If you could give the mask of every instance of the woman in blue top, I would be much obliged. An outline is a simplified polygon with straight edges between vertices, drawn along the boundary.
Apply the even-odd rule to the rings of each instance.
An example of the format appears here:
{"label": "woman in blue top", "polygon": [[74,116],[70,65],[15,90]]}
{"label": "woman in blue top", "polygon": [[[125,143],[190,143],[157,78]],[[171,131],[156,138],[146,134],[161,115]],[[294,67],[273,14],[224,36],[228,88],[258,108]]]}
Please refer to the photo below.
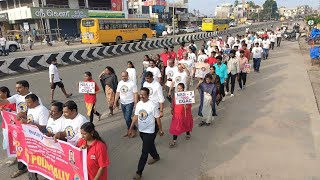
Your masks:
{"label": "woman in blue top", "polygon": [[225,97],[224,84],[226,78],[227,80],[228,75],[227,66],[223,63],[222,62],[222,56],[217,56],[217,58],[216,56],[217,62],[218,63],[214,64],[216,74],[220,77],[220,93],[222,97],[222,101],[225,101]]}

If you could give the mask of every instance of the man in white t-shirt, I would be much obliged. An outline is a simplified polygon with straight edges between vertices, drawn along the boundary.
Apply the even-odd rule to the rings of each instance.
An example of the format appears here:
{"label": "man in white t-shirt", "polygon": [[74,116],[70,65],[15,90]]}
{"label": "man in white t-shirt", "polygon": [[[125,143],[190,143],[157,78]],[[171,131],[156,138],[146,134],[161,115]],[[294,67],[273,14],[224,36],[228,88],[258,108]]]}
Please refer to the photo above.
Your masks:
{"label": "man in white t-shirt", "polygon": [[266,59],[268,59],[270,46],[271,42],[270,41],[266,36],[262,42],[262,47],[264,52],[263,57],[264,61]]}
{"label": "man in white t-shirt", "polygon": [[157,151],[155,144],[155,140],[158,130],[161,137],[164,135],[162,128],[159,111],[157,109],[158,107],[150,100],[149,96],[150,92],[148,88],[143,87],[140,92],[140,100],[137,104],[131,126],[129,130],[129,136],[133,133],[136,121],[138,123],[138,127],[143,144],[142,147],[142,153],[138,164],[138,168],[134,177],[134,179],[140,180],[142,176],[143,171],[148,159],[148,154],[150,154],[152,158],[148,162],[149,165],[153,164],[160,160],[160,157]]}
{"label": "man in white t-shirt", "polygon": [[60,139],[67,139],[68,143],[73,144],[75,147],[78,141],[81,137],[81,132],[80,130],[82,125],[89,121],[84,116],[79,113],[78,114],[78,109],[77,105],[74,101],[70,100],[71,101],[67,101],[63,106],[63,114],[65,119],[64,124],[63,131],[59,132],[54,135],[54,138],[55,140]]}
{"label": "man in white t-shirt", "polygon": [[3,54],[8,55],[8,52],[4,49],[6,49],[6,38],[2,36],[0,36],[0,43],[1,49],[3,53]]}
{"label": "man in white t-shirt", "polygon": [[57,59],[52,59],[49,68],[49,77],[51,92],[51,102],[55,101],[53,99],[54,95],[54,91],[57,85],[60,88],[66,97],[67,98],[71,97],[72,96],[71,92],[69,95],[66,91],[64,87],[64,84],[62,83],[62,79],[60,78],[58,70],[56,66],[57,64]]}
{"label": "man in white t-shirt", "polygon": [[50,116],[48,120],[46,128],[48,133],[47,132],[47,136],[51,137],[55,135],[57,133],[63,131],[64,123],[65,119],[63,115],[63,103],[59,102],[55,102],[51,104],[50,112]]}
{"label": "man in white t-shirt", "polygon": [[261,60],[263,52],[263,50],[259,45],[259,43],[257,43],[256,42],[255,47],[252,48],[252,52],[253,64],[254,70],[255,72],[259,72]]}
{"label": "man in white t-shirt", "polygon": [[149,66],[146,71],[152,72],[154,78],[157,82],[161,82],[162,81],[161,77],[162,79],[162,75],[160,70],[157,66],[156,68],[156,64],[154,60],[149,60]]}
{"label": "man in white t-shirt", "polygon": [[165,71],[166,83],[165,82],[166,86],[166,89],[167,97],[170,103],[171,103],[171,99],[169,95],[169,92],[175,73],[177,73],[178,69],[178,67],[174,65],[174,61],[173,59],[169,59],[168,64],[168,65]]}
{"label": "man in white t-shirt", "polygon": [[[138,97],[137,86],[133,81],[129,80],[129,77],[127,72],[122,72],[121,75],[122,80],[119,82],[117,87],[114,105],[113,106],[114,110],[117,106],[117,102],[120,97],[120,99],[121,107],[127,127],[127,131],[130,128],[132,122],[132,118],[131,118],[133,110],[136,105],[138,101]],[[128,131],[126,133],[123,137],[128,137]],[[133,137],[137,134],[134,132]]]}
{"label": "man in white t-shirt", "polygon": [[184,64],[179,63],[178,66],[178,72],[174,75],[173,79],[169,92],[170,97],[173,97],[171,93],[175,91],[173,90],[178,90],[176,89],[179,83],[182,83],[186,86],[184,87],[188,87],[189,77],[190,79],[190,73],[188,69],[186,68]]}
{"label": "man in white t-shirt", "polygon": [[[38,127],[41,132],[46,133],[46,127],[48,120],[49,116],[49,112],[47,108],[39,103],[39,97],[34,94],[30,94],[25,97],[26,103],[28,108],[26,116],[24,116],[21,114],[18,115],[17,118],[18,119],[24,124],[30,124]],[[33,173],[29,172],[28,177],[29,175],[29,179],[33,179],[31,180],[37,179],[37,173]]]}
{"label": "man in white t-shirt", "polygon": [[273,31],[270,35],[270,44],[271,42],[270,47],[273,51],[274,49],[274,48],[277,37],[274,33]]}
{"label": "man in white t-shirt", "polygon": [[143,87],[144,87],[148,88],[150,92],[149,99],[157,105],[158,112],[159,110],[160,112],[160,117],[163,117],[164,102],[165,100],[163,94],[162,88],[160,84],[160,83],[155,80],[154,81],[153,74],[150,72],[146,72],[145,75],[145,81],[143,85]]}
{"label": "man in white t-shirt", "polygon": [[277,42],[277,47],[280,47],[282,37],[282,33],[280,29],[279,28],[276,32]]}

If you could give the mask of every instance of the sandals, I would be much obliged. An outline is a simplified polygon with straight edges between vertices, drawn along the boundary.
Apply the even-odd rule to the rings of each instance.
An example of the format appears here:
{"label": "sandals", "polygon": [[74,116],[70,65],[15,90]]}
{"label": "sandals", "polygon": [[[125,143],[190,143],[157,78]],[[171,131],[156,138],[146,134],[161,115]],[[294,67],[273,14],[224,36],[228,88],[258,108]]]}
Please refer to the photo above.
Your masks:
{"label": "sandals", "polygon": [[173,148],[176,147],[177,143],[175,142],[169,144],[169,148]]}
{"label": "sandals", "polygon": [[199,123],[199,127],[201,127],[207,124],[205,123],[207,122],[201,121],[201,123]]}
{"label": "sandals", "polygon": [[25,173],[29,171],[28,170],[27,168],[23,170],[19,170],[13,173],[15,174],[12,175],[11,176],[12,180],[14,178],[16,178]]}
{"label": "sandals", "polygon": [[186,135],[185,139],[186,137],[186,140],[190,140],[191,136],[192,135]]}

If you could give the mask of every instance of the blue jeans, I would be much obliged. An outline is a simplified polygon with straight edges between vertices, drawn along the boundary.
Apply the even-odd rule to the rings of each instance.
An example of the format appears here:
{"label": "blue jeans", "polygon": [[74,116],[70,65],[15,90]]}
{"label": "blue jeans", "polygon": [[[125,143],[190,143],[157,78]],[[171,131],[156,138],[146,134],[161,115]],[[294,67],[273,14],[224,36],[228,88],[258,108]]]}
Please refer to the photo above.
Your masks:
{"label": "blue jeans", "polygon": [[263,54],[263,58],[266,59],[268,58],[269,53],[269,49],[267,49],[263,48],[264,53]]}
{"label": "blue jeans", "polygon": [[255,71],[259,72],[260,66],[261,58],[253,58],[253,63],[254,71]]}
{"label": "blue jeans", "polygon": [[129,129],[131,125],[132,121],[132,115],[133,111],[134,103],[129,103],[131,104],[121,104],[121,108],[124,116],[124,118],[126,122],[127,128]]}

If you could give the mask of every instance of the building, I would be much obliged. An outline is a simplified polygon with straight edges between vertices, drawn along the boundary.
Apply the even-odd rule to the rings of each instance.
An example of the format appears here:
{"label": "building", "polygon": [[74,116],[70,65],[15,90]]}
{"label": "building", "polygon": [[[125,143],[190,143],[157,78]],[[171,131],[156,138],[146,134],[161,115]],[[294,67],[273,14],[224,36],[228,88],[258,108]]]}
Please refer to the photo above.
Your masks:
{"label": "building", "polygon": [[312,13],[312,8],[308,5],[301,5],[303,6],[298,6],[297,9],[297,13],[298,15],[303,17],[307,15]]}
{"label": "building", "polygon": [[217,7],[215,9],[215,17],[220,18],[230,18],[228,17],[232,16],[233,12],[233,6],[230,4],[220,4],[222,5],[217,5]]}
{"label": "building", "polygon": [[285,16],[285,13],[287,9],[285,9],[287,8],[283,6],[279,8],[278,7],[279,13],[280,16]]}
{"label": "building", "polygon": [[296,17],[297,15],[297,8],[289,8],[285,10],[283,15],[287,18],[285,19],[292,19]]}
{"label": "building", "polygon": [[168,4],[167,1],[163,0],[156,0],[158,1],[150,0],[129,0],[128,3],[128,9],[129,17],[136,18],[151,18],[152,21],[157,23],[159,22],[163,23],[167,21],[168,17],[168,13],[167,8]]}
{"label": "building", "polygon": [[103,0],[105,1],[97,0],[7,0],[3,1],[0,1],[0,17],[5,17],[0,19],[0,26],[1,30],[4,34],[8,30],[17,30],[24,31],[24,35],[31,34],[41,37],[45,34],[49,35],[54,39],[63,34],[75,35],[80,33],[80,22],[81,18],[92,17],[121,17],[123,18],[127,16],[127,5],[123,1],[125,0]]}

